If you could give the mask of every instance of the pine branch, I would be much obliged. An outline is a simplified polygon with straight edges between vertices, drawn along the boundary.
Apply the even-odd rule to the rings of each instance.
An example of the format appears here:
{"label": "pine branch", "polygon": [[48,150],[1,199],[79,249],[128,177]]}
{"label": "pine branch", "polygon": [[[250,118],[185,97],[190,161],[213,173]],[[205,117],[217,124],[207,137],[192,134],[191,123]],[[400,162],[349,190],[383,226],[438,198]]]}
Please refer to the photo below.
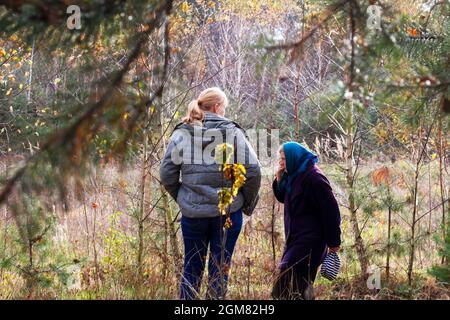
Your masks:
{"label": "pine branch", "polygon": [[[124,76],[128,72],[131,65],[137,58],[141,52],[143,47],[147,41],[150,34],[155,30],[159,23],[163,14],[169,15],[172,7],[172,1],[170,0],[162,3],[155,9],[153,17],[148,23],[148,28],[138,34],[138,41],[122,68],[113,78],[113,80],[108,88],[98,102],[85,106],[87,110],[77,121],[67,128],[53,134],[43,145],[38,152],[32,155],[25,161],[23,166],[9,179],[0,194],[0,204],[4,203],[8,196],[12,191],[14,187],[20,180],[31,165],[40,159],[45,152],[51,153],[60,148],[75,140],[77,131],[94,118],[97,112],[104,108],[108,101],[114,97],[114,92],[118,86],[122,83]],[[68,156],[72,153],[70,152],[65,156]]]}

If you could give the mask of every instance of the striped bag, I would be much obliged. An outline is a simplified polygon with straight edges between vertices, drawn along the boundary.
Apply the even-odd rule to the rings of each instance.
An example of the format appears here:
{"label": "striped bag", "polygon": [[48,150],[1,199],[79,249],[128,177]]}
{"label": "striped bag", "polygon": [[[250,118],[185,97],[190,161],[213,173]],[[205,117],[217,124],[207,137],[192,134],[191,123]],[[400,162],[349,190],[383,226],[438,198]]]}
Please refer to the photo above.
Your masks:
{"label": "striped bag", "polygon": [[335,252],[329,252],[326,256],[322,264],[320,272],[323,277],[331,281],[336,279],[338,272],[339,272],[341,263],[338,254]]}

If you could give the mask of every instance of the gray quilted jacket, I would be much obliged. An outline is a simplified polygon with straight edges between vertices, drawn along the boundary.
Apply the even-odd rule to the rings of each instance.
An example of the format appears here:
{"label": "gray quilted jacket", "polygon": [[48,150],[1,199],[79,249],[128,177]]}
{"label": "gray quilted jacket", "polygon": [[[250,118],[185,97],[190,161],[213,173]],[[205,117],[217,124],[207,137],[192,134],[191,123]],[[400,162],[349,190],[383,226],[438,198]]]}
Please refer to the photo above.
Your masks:
{"label": "gray quilted jacket", "polygon": [[228,142],[235,147],[235,153],[231,160],[245,165],[247,171],[246,176],[246,182],[231,205],[230,211],[234,212],[242,208],[244,214],[251,215],[258,201],[258,194],[261,182],[261,167],[256,155],[247,138],[243,129],[234,122],[215,113],[205,112],[205,118],[202,126],[192,126],[188,124],[179,124],[174,130],[160,168],[160,180],[164,187],[177,202],[183,215],[193,218],[212,217],[219,216],[218,203],[218,190],[223,186],[230,186],[229,182],[223,178],[223,174],[219,170],[219,166],[214,160],[215,147],[220,143]]}

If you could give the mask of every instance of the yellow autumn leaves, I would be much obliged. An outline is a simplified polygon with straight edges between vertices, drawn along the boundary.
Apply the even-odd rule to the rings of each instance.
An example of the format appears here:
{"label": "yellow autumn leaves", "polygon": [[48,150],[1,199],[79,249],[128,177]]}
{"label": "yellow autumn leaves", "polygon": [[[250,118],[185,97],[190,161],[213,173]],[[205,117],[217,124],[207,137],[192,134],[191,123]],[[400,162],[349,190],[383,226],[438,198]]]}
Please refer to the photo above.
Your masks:
{"label": "yellow autumn leaves", "polygon": [[181,4],[181,8],[180,8],[183,13],[187,13],[188,12],[190,7],[187,1],[185,1]]}
{"label": "yellow autumn leaves", "polygon": [[218,192],[219,196],[219,209],[222,215],[226,215],[226,210],[238,193],[240,188],[245,184],[246,179],[245,175],[246,171],[245,167],[241,164],[225,164],[220,166],[225,180],[233,182],[231,188],[222,187]]}
{"label": "yellow autumn leaves", "polygon": [[[184,1],[183,3],[182,1],[180,8],[183,13],[188,13],[190,9],[190,5],[189,5],[188,1]],[[216,5],[214,1],[208,1],[207,4],[207,6],[213,9],[217,6]],[[201,1],[197,0],[197,3],[200,4],[204,1]]]}
{"label": "yellow autumn leaves", "polygon": [[[16,83],[16,78],[17,72],[24,64],[27,60],[26,54],[19,43],[14,43],[12,44],[7,41],[17,41],[17,36],[12,36],[7,40],[0,40],[0,83],[4,88],[4,93],[6,97],[14,97],[15,95],[14,89],[23,90],[25,85],[22,83]],[[27,75],[25,73],[25,78]]]}
{"label": "yellow autumn leaves", "polygon": [[239,190],[244,184],[246,179],[245,175],[246,171],[245,167],[241,164],[224,164],[223,167],[224,176],[226,180],[231,181],[233,182],[232,189],[232,193],[233,197],[237,196],[237,194]]}
{"label": "yellow autumn leaves", "polygon": [[223,174],[224,179],[231,182],[231,187],[222,187],[218,192],[218,207],[221,215],[226,215],[227,217],[224,227],[228,230],[232,225],[232,223],[229,214],[229,210],[227,210],[237,195],[241,187],[245,184],[246,178],[246,170],[244,165],[231,163],[231,157],[234,153],[234,149],[232,145],[225,143],[216,146],[215,153],[215,159],[219,166],[220,170]]}
{"label": "yellow autumn leaves", "polygon": [[220,165],[222,165],[227,164],[231,162],[230,160],[233,153],[234,153],[234,149],[233,146],[227,143],[223,143],[216,146],[215,151],[215,162]]}

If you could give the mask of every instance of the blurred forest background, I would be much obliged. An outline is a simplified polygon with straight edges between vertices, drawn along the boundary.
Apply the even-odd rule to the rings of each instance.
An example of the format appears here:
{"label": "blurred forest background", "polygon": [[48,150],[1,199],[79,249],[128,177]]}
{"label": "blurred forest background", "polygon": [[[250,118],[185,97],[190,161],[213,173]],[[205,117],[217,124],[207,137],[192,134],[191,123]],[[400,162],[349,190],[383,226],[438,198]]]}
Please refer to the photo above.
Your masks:
{"label": "blurred forest background", "polygon": [[[411,1],[321,0],[204,0],[175,1],[129,0],[79,0],[81,29],[68,29],[68,0],[39,1],[13,0],[0,1],[0,299],[177,299],[182,266],[183,248],[179,225],[180,213],[176,204],[162,188],[158,178],[159,164],[172,130],[186,112],[188,102],[209,86],[219,86],[231,100],[226,114],[246,129],[280,129],[281,142],[295,140],[304,143],[320,156],[320,166],[331,181],[343,215],[342,271],[334,283],[320,277],[316,280],[316,299],[450,299],[450,154],[449,51],[450,3],[446,0]],[[253,216],[245,220],[232,263],[228,299],[269,299],[272,282],[284,243],[282,208],[270,192],[273,175],[264,175],[259,204]],[[382,7],[380,30],[371,29],[370,4]]]}

